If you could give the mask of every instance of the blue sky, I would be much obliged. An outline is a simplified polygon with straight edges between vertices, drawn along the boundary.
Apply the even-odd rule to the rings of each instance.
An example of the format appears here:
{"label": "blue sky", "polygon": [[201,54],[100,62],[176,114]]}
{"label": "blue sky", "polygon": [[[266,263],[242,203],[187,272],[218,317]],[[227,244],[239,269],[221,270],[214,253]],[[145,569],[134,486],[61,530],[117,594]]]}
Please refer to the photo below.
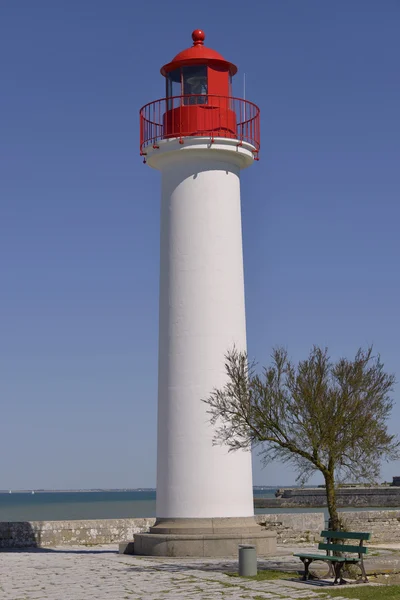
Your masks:
{"label": "blue sky", "polygon": [[[206,31],[206,43],[239,66],[235,91],[240,97],[246,72],[246,97],[261,106],[262,150],[260,162],[242,174],[242,200],[249,355],[265,363],[274,345],[285,345],[294,359],[305,357],[313,343],[328,346],[333,357],[354,354],[358,347],[373,343],[390,371],[399,372],[400,296],[400,120],[399,35],[399,0],[335,0],[269,0],[252,4],[229,0],[135,2],[131,0],[18,0],[0,3],[1,92],[0,97],[0,393],[1,403],[0,488],[152,487],[155,483],[160,175],[143,165],[138,153],[138,108],[165,93],[159,68],[191,43],[191,30],[200,27]],[[255,458],[254,479],[255,484],[290,484],[295,475],[277,463],[262,470]],[[390,424],[392,432],[399,430],[400,406],[398,402]],[[400,474],[400,464],[385,465],[383,477]]]}

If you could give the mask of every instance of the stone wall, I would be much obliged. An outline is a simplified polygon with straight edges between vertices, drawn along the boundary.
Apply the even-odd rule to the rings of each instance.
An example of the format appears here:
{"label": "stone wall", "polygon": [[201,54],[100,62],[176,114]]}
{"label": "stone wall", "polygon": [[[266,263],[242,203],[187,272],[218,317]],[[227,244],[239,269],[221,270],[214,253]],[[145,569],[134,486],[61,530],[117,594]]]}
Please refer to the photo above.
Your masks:
{"label": "stone wall", "polygon": [[351,512],[341,512],[340,514],[346,525],[346,529],[351,531],[372,532],[372,543],[400,543],[400,511],[392,511],[373,511]]}
{"label": "stone wall", "polygon": [[285,544],[313,543],[320,540],[319,534],[325,527],[325,517],[323,513],[280,513],[276,514],[255,515],[257,522],[268,529],[277,531],[277,544]]}
{"label": "stone wall", "polygon": [[[66,521],[0,522],[0,548],[33,547],[47,547],[75,545],[87,545],[116,544],[133,539],[135,533],[147,532],[155,522],[155,518],[134,518],[132,519],[117,519]],[[319,541],[319,532],[325,528],[325,518],[323,513],[280,513],[272,514],[256,515],[256,519],[259,524],[277,532],[277,538],[278,544],[299,544],[313,543]],[[400,542],[400,511],[367,511],[363,512],[342,512],[341,515],[350,531],[367,531],[373,533],[373,542],[377,543],[388,542]]]}
{"label": "stone wall", "polygon": [[45,547],[69,545],[86,545],[117,544],[122,541],[132,540],[135,533],[146,532],[155,523],[155,518],[135,518],[131,519],[112,519],[90,520],[55,521],[7,522],[0,522],[0,548],[23,547]]}

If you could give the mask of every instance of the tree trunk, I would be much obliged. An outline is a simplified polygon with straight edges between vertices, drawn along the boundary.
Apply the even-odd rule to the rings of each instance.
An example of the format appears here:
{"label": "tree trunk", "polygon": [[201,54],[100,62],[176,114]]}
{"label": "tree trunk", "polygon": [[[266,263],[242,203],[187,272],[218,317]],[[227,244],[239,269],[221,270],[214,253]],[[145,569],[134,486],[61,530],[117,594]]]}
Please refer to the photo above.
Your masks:
{"label": "tree trunk", "polygon": [[327,503],[329,514],[329,529],[336,531],[340,531],[340,523],[339,516],[337,511],[336,498],[336,494],[334,476],[333,472],[328,472],[324,474],[326,489]]}

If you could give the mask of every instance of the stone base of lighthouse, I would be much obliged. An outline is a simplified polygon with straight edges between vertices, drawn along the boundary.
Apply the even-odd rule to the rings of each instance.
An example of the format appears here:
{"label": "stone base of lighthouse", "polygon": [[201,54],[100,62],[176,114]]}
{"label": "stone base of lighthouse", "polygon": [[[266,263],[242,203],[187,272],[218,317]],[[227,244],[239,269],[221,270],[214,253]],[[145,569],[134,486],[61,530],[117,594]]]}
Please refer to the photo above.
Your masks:
{"label": "stone base of lighthouse", "polygon": [[226,557],[237,556],[239,545],[244,544],[254,545],[259,556],[272,555],[276,553],[276,533],[265,529],[257,524],[253,516],[243,518],[223,518],[157,519],[156,524],[151,528],[149,533],[135,534],[133,543],[121,544],[120,553],[151,556],[186,557]]}

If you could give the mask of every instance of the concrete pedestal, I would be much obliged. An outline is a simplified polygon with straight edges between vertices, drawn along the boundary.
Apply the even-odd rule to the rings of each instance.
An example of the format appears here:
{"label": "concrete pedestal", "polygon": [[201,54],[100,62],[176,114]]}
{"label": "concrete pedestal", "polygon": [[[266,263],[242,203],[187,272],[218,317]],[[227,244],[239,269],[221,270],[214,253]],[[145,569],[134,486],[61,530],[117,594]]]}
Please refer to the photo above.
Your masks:
{"label": "concrete pedestal", "polygon": [[120,553],[151,556],[188,557],[222,557],[237,556],[239,544],[249,544],[254,545],[258,556],[273,555],[276,551],[276,532],[268,531],[256,524],[254,517],[244,518],[186,519],[158,519],[154,527],[150,527],[150,533],[143,533],[134,535],[134,543],[120,544]]}

